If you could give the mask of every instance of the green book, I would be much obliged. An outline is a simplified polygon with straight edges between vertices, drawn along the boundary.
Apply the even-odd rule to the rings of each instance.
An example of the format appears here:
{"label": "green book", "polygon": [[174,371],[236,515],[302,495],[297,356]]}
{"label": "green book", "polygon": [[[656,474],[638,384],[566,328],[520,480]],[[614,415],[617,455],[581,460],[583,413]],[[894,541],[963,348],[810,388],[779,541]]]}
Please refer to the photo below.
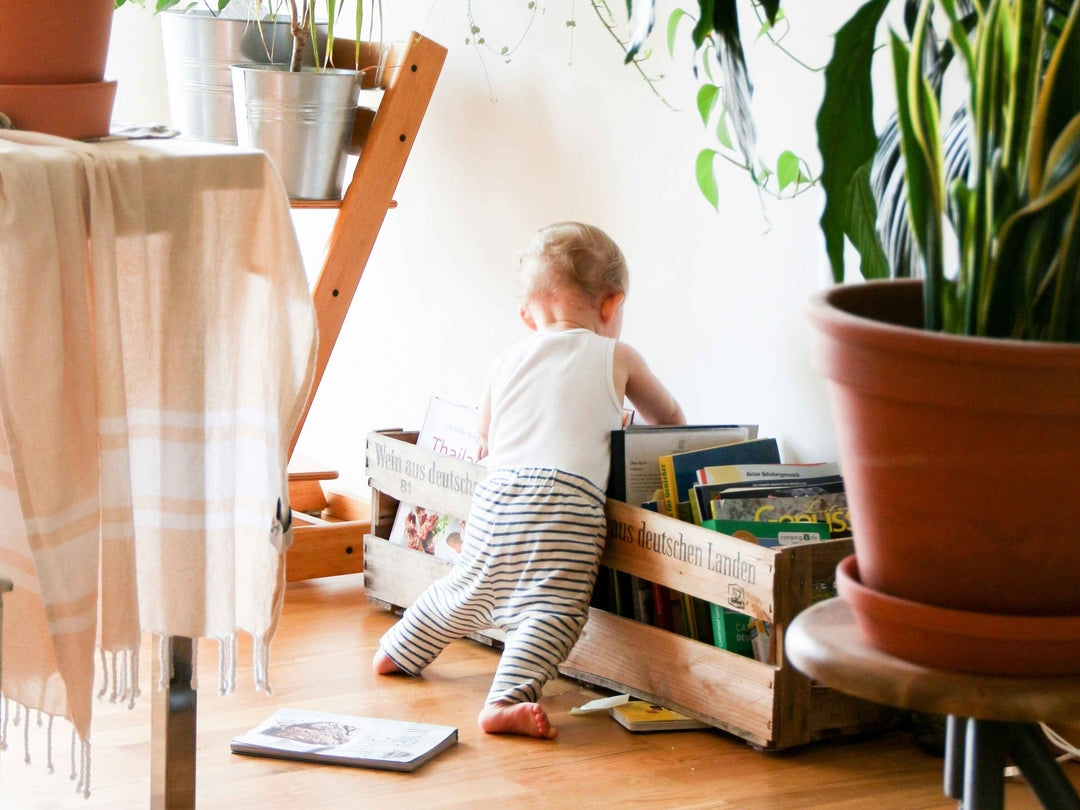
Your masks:
{"label": "green book", "polygon": [[747,616],[715,604],[710,604],[713,627],[714,645],[727,651],[748,657],[753,657],[750,629],[751,618]]}

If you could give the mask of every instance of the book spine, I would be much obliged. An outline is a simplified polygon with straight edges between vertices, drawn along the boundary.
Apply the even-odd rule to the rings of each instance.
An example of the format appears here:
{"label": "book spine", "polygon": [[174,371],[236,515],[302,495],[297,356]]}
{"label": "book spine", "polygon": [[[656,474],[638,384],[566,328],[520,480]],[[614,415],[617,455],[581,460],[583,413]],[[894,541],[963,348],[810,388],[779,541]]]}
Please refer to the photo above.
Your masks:
{"label": "book spine", "polygon": [[666,630],[673,630],[673,619],[670,604],[670,596],[669,589],[654,582],[652,586],[654,606],[654,613],[656,620],[656,625]]}
{"label": "book spine", "polygon": [[666,513],[669,517],[678,518],[678,500],[675,490],[675,474],[671,455],[661,456],[658,460]]}
{"label": "book spine", "polygon": [[610,454],[610,469],[606,497],[625,502],[626,500],[626,467],[625,434],[621,429],[617,431],[611,431]]}

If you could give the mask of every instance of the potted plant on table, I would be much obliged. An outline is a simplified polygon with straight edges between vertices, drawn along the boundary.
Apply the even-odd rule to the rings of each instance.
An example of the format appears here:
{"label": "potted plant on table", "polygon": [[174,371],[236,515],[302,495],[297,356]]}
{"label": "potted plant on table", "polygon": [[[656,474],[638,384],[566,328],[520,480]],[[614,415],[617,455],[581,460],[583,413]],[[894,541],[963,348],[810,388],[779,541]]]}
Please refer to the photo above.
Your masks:
{"label": "potted plant on table", "polygon": [[5,0],[0,5],[0,110],[15,128],[44,132],[70,138],[90,138],[108,134],[117,82],[103,80],[113,13],[113,0],[60,0],[45,7],[35,0]]}
{"label": "potted plant on table", "polygon": [[[309,200],[340,199],[347,155],[351,147],[355,149],[374,117],[373,111],[357,107],[360,86],[377,87],[385,53],[381,45],[374,50],[358,40],[363,20],[363,1],[355,0],[357,42],[335,48],[334,25],[344,5],[343,0],[327,0],[328,32],[321,54],[311,33],[315,30],[315,0],[288,0],[289,21],[292,37],[291,57],[288,65],[232,65],[233,89],[238,144],[264,149],[276,165],[290,197]],[[314,43],[314,66],[303,66],[304,53]],[[374,57],[374,64],[362,64]],[[345,62],[349,67],[334,67]]]}
{"label": "potted plant on table", "polygon": [[[890,31],[889,50],[898,113],[879,139],[873,127],[871,65],[888,0],[868,0],[837,34],[818,123],[826,204],[821,224],[837,281],[842,281],[845,237],[859,249],[865,277],[892,276],[892,280],[832,288],[812,301],[813,361],[829,384],[855,533],[856,559],[842,566],[841,584],[871,642],[902,657],[936,666],[999,674],[1071,674],[1080,671],[1080,588],[1076,586],[1072,512],[1080,497],[1080,478],[1072,468],[1080,445],[1080,23],[1080,4],[1066,0],[939,0],[937,23],[948,36],[939,43],[929,0],[905,3],[908,37]],[[695,43],[719,33],[728,62],[741,62],[734,0],[701,0]],[[962,82],[966,103],[946,127],[939,112],[942,82]],[[748,109],[728,104],[729,114],[747,117],[735,130],[744,153],[753,155]]]}

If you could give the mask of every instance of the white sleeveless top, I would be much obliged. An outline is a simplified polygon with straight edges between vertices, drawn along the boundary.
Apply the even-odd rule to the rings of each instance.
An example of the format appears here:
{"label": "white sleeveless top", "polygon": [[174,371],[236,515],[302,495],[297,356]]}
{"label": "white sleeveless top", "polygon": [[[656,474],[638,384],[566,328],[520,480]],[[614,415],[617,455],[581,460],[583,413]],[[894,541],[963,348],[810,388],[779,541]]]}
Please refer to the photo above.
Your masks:
{"label": "white sleeveless top", "polygon": [[622,427],[622,404],[616,397],[613,376],[614,341],[584,329],[536,333],[503,351],[490,371],[491,419],[488,436],[489,454],[486,462],[490,470],[502,467],[547,467],[582,476],[603,490],[607,487],[610,464],[610,432]]}

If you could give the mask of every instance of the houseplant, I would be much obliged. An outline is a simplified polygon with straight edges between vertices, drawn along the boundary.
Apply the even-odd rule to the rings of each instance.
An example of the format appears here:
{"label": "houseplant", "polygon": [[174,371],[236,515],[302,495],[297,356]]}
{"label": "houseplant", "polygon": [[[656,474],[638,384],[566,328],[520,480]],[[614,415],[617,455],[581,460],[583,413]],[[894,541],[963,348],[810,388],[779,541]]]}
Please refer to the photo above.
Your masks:
{"label": "houseplant", "polygon": [[5,0],[0,6],[0,108],[18,128],[44,132],[71,138],[93,137],[107,134],[117,82],[103,80],[113,12],[113,0],[61,0],[45,9],[35,0]]}
{"label": "houseplant", "polygon": [[[907,38],[891,31],[888,52],[898,103],[896,118],[880,139],[873,128],[871,65],[888,0],[871,0],[860,7],[837,35],[818,123],[826,204],[821,224],[837,281],[844,279],[843,252],[845,237],[860,251],[863,275],[918,278],[833,288],[812,302],[813,362],[828,378],[852,513],[858,566],[847,590],[902,610],[889,624],[867,610],[858,617],[877,645],[922,663],[1003,674],[1056,674],[1080,671],[1080,588],[1076,588],[1071,509],[1080,496],[1080,482],[1071,465],[1080,440],[1080,207],[1080,37],[1077,4],[1063,0],[940,1],[938,20],[949,40],[939,44],[929,2],[905,3]],[[938,110],[943,80],[962,83],[965,109],[944,128]],[[706,37],[721,5],[733,11],[735,0],[699,2]],[[927,613],[956,627],[933,640],[919,616]],[[900,641],[881,632],[920,627]],[[947,229],[956,237],[949,256]]]}
{"label": "houseplant", "polygon": [[[357,41],[348,55],[342,47],[335,48],[334,24],[344,5],[343,0],[327,0],[328,32],[325,46],[320,54],[315,40],[315,66],[303,67],[304,52],[311,44],[311,32],[315,30],[316,0],[287,0],[292,39],[292,52],[288,65],[232,65],[233,89],[238,143],[264,149],[276,165],[290,197],[315,200],[340,198],[348,149],[355,142],[354,133],[358,116],[358,97],[365,71],[359,70],[362,54],[368,56],[359,40],[363,17],[363,1],[355,0]],[[375,113],[366,109],[362,115],[368,126]],[[347,60],[349,67],[334,67],[334,61]]]}

